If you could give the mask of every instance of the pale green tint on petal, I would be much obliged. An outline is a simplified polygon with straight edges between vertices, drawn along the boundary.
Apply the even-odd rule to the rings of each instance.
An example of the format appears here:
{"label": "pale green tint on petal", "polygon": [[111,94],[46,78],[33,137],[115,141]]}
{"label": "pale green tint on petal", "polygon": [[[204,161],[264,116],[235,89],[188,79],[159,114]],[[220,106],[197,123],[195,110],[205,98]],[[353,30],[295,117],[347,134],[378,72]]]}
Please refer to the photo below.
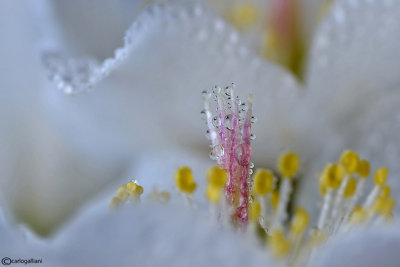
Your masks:
{"label": "pale green tint on petal", "polygon": [[339,234],[331,240],[318,251],[314,261],[312,262],[311,266],[314,267],[320,266],[331,267],[341,266],[346,267],[358,266],[369,267],[381,266],[390,267],[394,267],[399,266],[400,258],[399,252],[400,244],[400,238],[399,223],[387,226],[383,225],[372,227],[355,228],[348,232]]}
{"label": "pale green tint on petal", "polygon": [[[371,160],[374,165],[387,164],[392,171],[388,183],[395,187],[393,194],[398,196],[399,192],[398,179],[400,174],[398,164],[400,144],[395,136],[397,131],[395,126],[388,126],[396,123],[394,119],[400,110],[395,104],[391,104],[391,112],[386,112],[388,101],[395,102],[400,100],[400,78],[399,74],[400,64],[400,25],[398,21],[400,14],[400,3],[396,1],[384,0],[386,1],[362,0],[343,1],[339,0],[335,3],[318,30],[314,40],[308,72],[307,87],[308,92],[307,105],[310,110],[309,116],[316,120],[324,121],[320,129],[311,129],[325,137],[325,144],[326,157],[321,156],[310,176],[316,171],[322,169],[326,161],[335,161],[344,149],[349,148],[362,151],[361,156]],[[304,185],[308,196],[318,194],[318,183],[310,178],[310,183]],[[316,206],[311,196],[307,206]],[[372,136],[387,136],[378,140]],[[386,127],[379,127],[383,122]]]}
{"label": "pale green tint on petal", "polygon": [[294,78],[283,70],[258,58],[243,45],[238,34],[225,23],[200,6],[187,4],[154,5],[145,10],[136,20],[127,35],[128,52],[120,61],[119,66],[111,71],[110,76],[95,86],[93,92],[69,96],[50,87],[45,96],[50,115],[65,135],[69,137],[76,146],[93,155],[106,154],[111,157],[127,155],[140,151],[160,147],[180,147],[203,152],[208,158],[209,142],[205,137],[206,126],[200,117],[200,112],[203,107],[201,91],[210,89],[216,84],[224,86],[234,82],[237,86],[239,94],[244,98],[249,91],[255,94],[255,113],[259,119],[253,131],[258,137],[255,142],[255,161],[275,164],[277,154],[283,149],[294,145],[303,147],[296,123],[291,122],[297,106],[300,106],[299,98],[302,94]]}

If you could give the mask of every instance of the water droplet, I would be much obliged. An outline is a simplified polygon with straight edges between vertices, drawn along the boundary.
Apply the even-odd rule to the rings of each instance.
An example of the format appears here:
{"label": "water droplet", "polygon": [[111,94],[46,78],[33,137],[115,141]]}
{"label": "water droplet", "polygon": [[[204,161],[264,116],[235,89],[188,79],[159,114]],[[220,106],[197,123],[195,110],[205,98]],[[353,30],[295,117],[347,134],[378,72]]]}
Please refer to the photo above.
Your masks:
{"label": "water droplet", "polygon": [[242,103],[241,105],[241,109],[243,112],[247,111],[247,107],[248,108],[246,103]]}
{"label": "water droplet", "polygon": [[213,91],[212,89],[213,94],[217,95],[218,94],[221,92],[221,88],[218,86],[214,86]]}
{"label": "water droplet", "polygon": [[254,134],[250,134],[250,138],[251,140],[255,140],[256,139],[256,135]]}
{"label": "water droplet", "polygon": [[201,110],[200,115],[201,113],[201,118],[204,120],[208,119],[207,118],[207,111],[205,110]]}
{"label": "water droplet", "polygon": [[238,98],[240,97],[237,97],[235,103],[236,101],[236,103],[239,107],[242,103],[240,99]]}
{"label": "water droplet", "polygon": [[252,162],[249,163],[249,168],[252,168],[250,169],[254,168],[254,163]]}
{"label": "water droplet", "polygon": [[218,160],[218,158],[212,150],[209,155],[210,159],[213,160]]}
{"label": "water droplet", "polygon": [[210,153],[210,158],[214,160],[218,160],[220,158],[224,156],[224,149],[222,145],[216,145],[216,147],[215,145]]}
{"label": "water droplet", "polygon": [[257,121],[257,117],[253,115],[252,117],[251,115],[251,123],[255,123]]}
{"label": "water droplet", "polygon": [[211,139],[210,130],[208,129],[207,128],[206,133],[205,135],[207,139]]}
{"label": "water droplet", "polygon": [[249,175],[253,174],[253,170],[251,169],[249,169],[248,172]]}
{"label": "water droplet", "polygon": [[263,216],[259,216],[259,221],[260,225],[262,225],[263,227],[264,223],[264,217]]}
{"label": "water droplet", "polygon": [[[224,89],[224,91],[227,96],[231,96],[232,92],[232,88],[228,86]],[[230,99],[230,98],[231,97],[227,98]]]}
{"label": "water droplet", "polygon": [[221,123],[219,118],[216,116],[215,115],[212,121],[212,122],[214,126],[214,127],[219,128]]}
{"label": "water droplet", "polygon": [[253,195],[249,195],[248,198],[249,204],[251,204],[254,200],[254,196]]}
{"label": "water droplet", "polygon": [[211,93],[207,90],[206,90],[202,91],[202,93],[203,97],[207,97],[207,98],[211,97]]}
{"label": "water droplet", "polygon": [[229,113],[229,115],[226,115],[224,119],[224,123],[225,127],[229,130],[233,130],[233,126],[232,117]]}

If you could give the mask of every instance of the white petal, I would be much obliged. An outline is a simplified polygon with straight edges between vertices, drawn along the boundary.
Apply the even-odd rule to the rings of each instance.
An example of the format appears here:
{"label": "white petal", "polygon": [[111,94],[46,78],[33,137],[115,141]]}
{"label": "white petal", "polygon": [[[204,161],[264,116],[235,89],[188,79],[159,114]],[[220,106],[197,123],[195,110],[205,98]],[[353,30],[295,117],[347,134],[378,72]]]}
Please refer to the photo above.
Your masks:
{"label": "white petal", "polygon": [[[400,15],[400,4],[396,1],[378,1],[360,0],[344,1],[338,0],[334,5],[317,32],[312,49],[307,82],[308,92],[307,102],[310,112],[308,116],[314,120],[322,122],[312,126],[312,131],[318,131],[326,140],[324,147],[326,153],[321,155],[316,162],[312,175],[323,168],[323,161],[335,161],[343,150],[349,148],[361,151],[361,156],[371,160],[375,168],[379,164],[387,165],[392,172],[388,182],[395,187],[394,196],[398,196],[400,192],[398,182],[400,173],[398,167],[400,144],[395,136],[397,132],[395,127],[399,110],[398,105],[393,104],[400,99],[400,92],[398,87],[400,80],[398,73],[400,66],[400,25],[397,20]],[[307,195],[318,193],[318,183],[309,178],[309,183],[304,184],[304,188],[309,189]],[[310,200],[307,206],[316,206]],[[375,139],[378,135],[386,138]],[[376,127],[383,124],[386,126]]]}
{"label": "white petal", "polygon": [[204,202],[205,200],[206,174],[207,168],[216,164],[215,162],[205,155],[201,153],[188,153],[187,151],[175,149],[174,151],[164,151],[158,150],[153,152],[149,151],[143,153],[133,161],[130,169],[126,173],[124,183],[128,182],[131,179],[136,179],[139,184],[143,186],[145,194],[149,194],[153,189],[162,190],[166,190],[172,193],[172,197],[176,196],[177,190],[175,185],[174,174],[177,169],[183,166],[188,166],[192,171],[196,182],[198,186],[194,194],[194,198],[198,201]]}
{"label": "white petal", "polygon": [[[74,143],[78,147],[95,154],[106,154],[116,157],[152,147],[185,147],[198,150],[208,146],[204,136],[206,127],[201,122],[199,113],[202,108],[201,90],[211,88],[214,84],[225,85],[235,82],[241,96],[250,91],[255,93],[255,113],[260,121],[255,127],[255,133],[260,136],[255,143],[258,148],[258,160],[263,161],[266,157],[276,159],[276,152],[285,147],[286,140],[278,139],[281,131],[286,131],[292,139],[297,135],[289,124],[291,112],[300,104],[296,98],[300,92],[294,78],[278,67],[267,63],[258,58],[241,44],[238,34],[222,21],[200,6],[187,3],[183,5],[172,4],[168,5],[159,4],[154,5],[139,15],[127,35],[123,55],[118,56],[115,60],[121,62],[117,69],[114,60],[110,60],[110,67],[104,67],[105,71],[112,71],[110,76],[96,86],[94,92],[67,97],[51,88],[46,96],[48,107],[55,122]],[[293,143],[301,144],[294,138]]]}
{"label": "white petal", "polygon": [[106,266],[115,265],[122,266],[134,264],[140,266],[219,266],[223,265],[230,266],[241,266],[246,265],[255,266],[271,262],[264,250],[251,242],[247,243],[228,229],[224,230],[213,224],[203,216],[179,206],[169,204],[165,205],[156,205],[142,204],[138,206],[129,206],[115,212],[109,212],[106,205],[99,205],[86,211],[81,217],[63,231],[52,243],[53,249],[59,264],[63,262],[66,266],[77,265],[87,265]]}
{"label": "white petal", "polygon": [[330,125],[330,131],[351,138],[356,121],[366,114],[375,103],[381,98],[385,98],[391,90],[396,90],[400,81],[398,70],[400,66],[400,24],[396,22],[400,12],[400,4],[395,1],[382,1],[355,0],[351,1],[337,1],[317,33],[313,47],[309,69],[308,84],[310,97],[321,114],[327,114]]}
{"label": "white petal", "polygon": [[142,0],[128,1],[122,0],[102,1],[81,1],[75,0],[64,2],[57,2],[46,0],[40,0],[31,5],[35,15],[35,21],[40,31],[41,44],[40,48],[44,60],[47,60],[45,55],[58,54],[69,57],[91,57],[97,60],[103,60],[112,55],[114,49],[122,44],[122,37],[126,29],[131,23],[134,18],[145,5],[146,1]]}
{"label": "white petal", "polygon": [[399,225],[397,224],[392,226],[388,226],[383,228],[365,228],[355,229],[348,233],[338,235],[318,251],[318,255],[311,266],[324,266],[328,267],[332,266],[359,266],[368,267],[381,266],[394,267],[399,265],[400,257],[399,253],[400,243],[400,236]]}
{"label": "white petal", "polygon": [[4,63],[0,65],[0,123],[0,204],[8,217],[28,225],[42,234],[48,233],[81,205],[83,201],[88,199],[111,179],[119,177],[124,172],[123,164],[127,168],[129,162],[111,158],[104,155],[89,159],[79,150],[67,144],[66,140],[59,134],[59,130],[50,123],[41,102],[41,89],[46,82],[45,75],[41,69],[41,65],[35,55],[35,49],[32,44],[37,33],[32,27],[32,19],[26,2],[4,1],[0,4],[0,20],[2,39],[0,43],[0,49]]}

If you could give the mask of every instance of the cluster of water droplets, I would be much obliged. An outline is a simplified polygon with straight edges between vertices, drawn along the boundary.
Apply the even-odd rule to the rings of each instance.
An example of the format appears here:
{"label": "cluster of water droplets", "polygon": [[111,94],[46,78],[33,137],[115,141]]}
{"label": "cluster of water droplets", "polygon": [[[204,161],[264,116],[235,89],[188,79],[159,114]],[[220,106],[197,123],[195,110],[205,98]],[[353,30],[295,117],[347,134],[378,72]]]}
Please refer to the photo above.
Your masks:
{"label": "cluster of water droplets", "polygon": [[253,172],[254,164],[251,162],[252,150],[250,145],[251,141],[255,139],[255,135],[251,133],[251,125],[256,122],[257,118],[252,113],[252,95],[249,95],[247,102],[242,102],[235,92],[235,85],[231,84],[223,89],[218,86],[213,87],[212,90],[202,92],[204,99],[204,109],[200,112],[207,125],[206,137],[211,141],[211,146],[210,158],[217,161],[218,165],[229,172],[229,180],[227,186],[227,195],[231,200],[237,198],[237,193],[240,192],[240,203],[237,209],[238,217],[247,221],[247,213],[248,193],[248,188],[251,188],[252,182],[251,176]]}
{"label": "cluster of water droplets", "polygon": [[[243,126],[248,109],[248,104],[240,100],[239,96],[235,95],[234,92],[235,85],[231,84],[223,89],[219,86],[215,86],[210,90],[206,90],[202,92],[205,102],[207,102],[204,109],[200,112],[203,120],[208,124],[208,128],[206,131],[206,138],[216,142],[212,142],[210,155],[211,159],[216,160],[224,156],[224,151],[225,149],[217,139],[221,136],[220,132],[225,130],[230,131],[237,130],[238,136],[233,137],[241,139],[243,135]],[[243,165],[244,164],[249,165],[248,161],[243,163],[241,159],[245,152],[242,146],[237,145],[235,154],[239,164]],[[250,118],[251,123],[255,123],[258,119],[252,114]],[[252,132],[250,135],[250,140],[253,140],[257,137]],[[208,114],[212,114],[211,121],[211,126],[208,120]],[[240,140],[237,140],[240,144]]]}

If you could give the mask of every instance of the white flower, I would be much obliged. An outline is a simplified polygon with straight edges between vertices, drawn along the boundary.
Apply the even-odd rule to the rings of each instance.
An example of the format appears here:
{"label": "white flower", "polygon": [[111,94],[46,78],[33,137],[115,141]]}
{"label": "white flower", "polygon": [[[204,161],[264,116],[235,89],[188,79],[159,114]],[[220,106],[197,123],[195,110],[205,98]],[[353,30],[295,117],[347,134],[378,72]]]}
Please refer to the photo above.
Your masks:
{"label": "white flower", "polygon": [[[42,78],[41,65],[33,59],[31,43],[34,34],[21,36],[24,41],[14,47],[15,33],[23,34],[26,24],[21,20],[14,20],[13,28],[6,28],[6,41],[1,48],[24,53],[18,58],[14,54],[6,55],[11,69],[9,76],[1,86],[7,90],[6,97],[1,99],[1,119],[5,126],[0,130],[1,146],[2,205],[42,234],[60,222],[81,203],[111,179],[122,177],[132,161],[143,153],[159,150],[183,149],[195,157],[206,154],[200,147],[206,147],[198,114],[201,104],[198,92],[215,84],[227,84],[233,81],[242,89],[241,96],[251,91],[256,95],[255,112],[258,118],[255,160],[258,165],[272,165],[280,151],[287,148],[297,151],[305,159],[303,191],[310,188],[310,194],[315,194],[317,185],[311,178],[315,170],[321,169],[321,162],[335,158],[340,151],[348,147],[358,150],[377,164],[388,164],[394,177],[399,175],[399,144],[396,139],[399,115],[396,103],[398,98],[399,26],[396,19],[400,13],[399,6],[395,1],[366,1],[338,1],[317,32],[313,46],[304,85],[298,83],[294,77],[281,68],[264,61],[245,46],[238,33],[200,4],[189,2],[177,2],[156,4],[142,10],[140,4],[124,9],[128,13],[127,20],[117,21],[100,15],[120,12],[114,5],[104,6],[97,4],[95,9],[82,9],[86,3],[75,1],[77,10],[86,10],[82,16],[71,16],[76,10],[64,3],[37,3],[40,14],[44,44],[41,48],[41,59],[62,91],[56,91],[53,84]],[[71,243],[65,236],[76,237],[69,225],[58,238],[65,241],[64,251],[70,251]],[[6,3],[7,7],[25,17],[28,13],[23,5],[19,10],[16,3]],[[134,23],[129,29],[122,49],[116,49],[120,44],[120,37],[133,18]],[[83,90],[93,83],[92,92],[68,96],[63,94]],[[315,208],[313,195],[301,200],[309,208]],[[400,189],[395,179],[391,179],[393,195],[397,196]],[[12,13],[2,8],[2,16],[8,25]],[[20,69],[23,64],[32,71],[23,77]],[[83,215],[81,223],[93,226],[92,220]],[[106,231],[100,231],[107,243],[110,238]],[[103,31],[115,33],[114,37],[106,36]],[[46,88],[46,90],[31,91],[30,88]],[[158,221],[149,213],[149,221]],[[94,57],[97,61],[87,61],[87,57]],[[45,252],[49,245],[43,244]],[[231,247],[233,255],[237,248]],[[93,243],[90,235],[87,242]]]}

